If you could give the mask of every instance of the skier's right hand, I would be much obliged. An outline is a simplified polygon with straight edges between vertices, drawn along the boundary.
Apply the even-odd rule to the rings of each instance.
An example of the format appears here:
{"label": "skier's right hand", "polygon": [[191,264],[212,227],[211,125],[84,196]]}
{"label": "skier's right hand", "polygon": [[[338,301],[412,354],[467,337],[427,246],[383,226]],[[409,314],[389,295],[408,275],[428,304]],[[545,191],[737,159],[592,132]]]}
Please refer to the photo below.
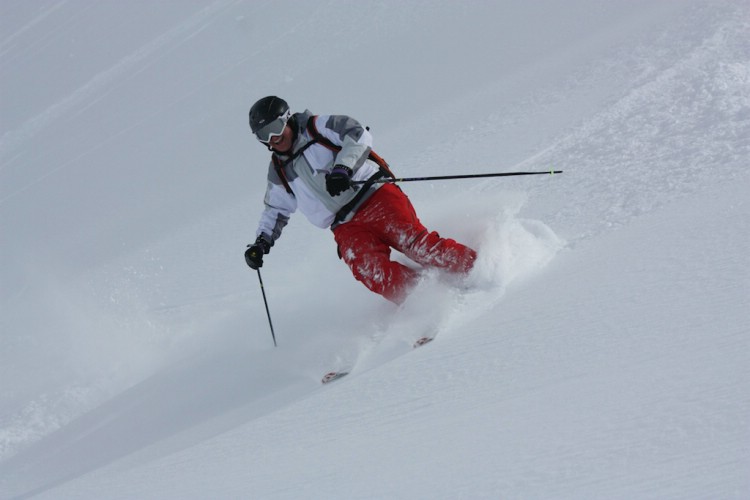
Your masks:
{"label": "skier's right hand", "polygon": [[259,269],[263,264],[263,255],[269,253],[271,245],[268,241],[261,236],[258,237],[253,245],[248,245],[248,248],[245,252],[245,259],[248,266],[255,270]]}

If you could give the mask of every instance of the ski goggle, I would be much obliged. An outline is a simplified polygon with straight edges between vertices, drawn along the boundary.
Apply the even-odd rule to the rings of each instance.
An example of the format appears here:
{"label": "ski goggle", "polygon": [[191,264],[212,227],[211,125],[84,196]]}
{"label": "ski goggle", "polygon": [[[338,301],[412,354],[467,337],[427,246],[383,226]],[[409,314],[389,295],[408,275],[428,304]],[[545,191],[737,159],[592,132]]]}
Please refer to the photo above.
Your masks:
{"label": "ski goggle", "polygon": [[291,111],[289,108],[285,113],[274,120],[265,125],[256,132],[256,136],[261,143],[267,144],[275,137],[281,136],[291,116]]}

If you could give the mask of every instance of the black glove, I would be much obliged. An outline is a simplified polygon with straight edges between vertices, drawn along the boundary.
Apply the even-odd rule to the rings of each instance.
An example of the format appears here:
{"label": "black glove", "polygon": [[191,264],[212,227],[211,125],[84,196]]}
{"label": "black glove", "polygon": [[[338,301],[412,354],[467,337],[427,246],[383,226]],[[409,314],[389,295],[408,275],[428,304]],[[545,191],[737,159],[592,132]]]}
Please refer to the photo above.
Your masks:
{"label": "black glove", "polygon": [[332,196],[337,196],[351,187],[351,182],[352,170],[346,166],[340,165],[336,165],[329,174],[326,174],[326,191]]}
{"label": "black glove", "polygon": [[271,244],[262,236],[258,236],[258,237],[253,245],[248,245],[248,248],[245,252],[245,259],[249,267],[256,270],[263,266],[263,255],[270,253]]}

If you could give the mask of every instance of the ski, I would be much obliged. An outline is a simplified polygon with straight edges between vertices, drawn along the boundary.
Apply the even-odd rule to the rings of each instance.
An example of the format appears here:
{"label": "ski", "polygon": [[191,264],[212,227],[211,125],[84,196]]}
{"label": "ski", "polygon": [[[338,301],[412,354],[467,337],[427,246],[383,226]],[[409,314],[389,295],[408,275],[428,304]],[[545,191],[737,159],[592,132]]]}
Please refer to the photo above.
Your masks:
{"label": "ski", "polygon": [[349,374],[349,371],[333,371],[324,375],[321,381],[322,384],[326,384],[339,379]]}
{"label": "ski", "polygon": [[[343,370],[341,371],[332,371],[327,373],[322,377],[321,382],[323,384],[327,384],[339,379],[349,374],[350,371]],[[429,343],[433,341],[435,337],[433,336],[422,336],[415,341],[411,347],[415,349]]]}
{"label": "ski", "polygon": [[422,346],[434,340],[434,337],[424,336],[416,340],[413,345],[413,348],[417,348]]}

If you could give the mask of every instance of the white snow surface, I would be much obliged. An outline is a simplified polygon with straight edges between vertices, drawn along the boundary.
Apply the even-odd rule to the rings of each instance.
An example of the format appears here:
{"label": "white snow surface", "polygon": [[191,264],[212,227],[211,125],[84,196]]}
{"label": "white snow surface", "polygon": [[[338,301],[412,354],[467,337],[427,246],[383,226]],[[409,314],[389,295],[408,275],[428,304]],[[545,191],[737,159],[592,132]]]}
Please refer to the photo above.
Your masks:
{"label": "white snow surface", "polygon": [[[0,498],[90,499],[339,498],[572,498],[747,499],[750,493],[750,6],[746,0],[327,1],[183,0],[177,2],[54,0],[0,1]],[[280,94],[298,111],[350,114],[371,127],[377,150],[402,177],[559,169],[562,175],[403,183],[426,226],[479,248],[479,264],[465,281],[431,272],[400,308],[365,290],[337,257],[332,236],[296,215],[266,259],[262,274],[278,345],[274,349],[257,276],[241,257],[261,213],[268,153],[249,133],[246,111],[256,98]],[[350,375],[324,387],[319,379],[332,369],[350,369]],[[436,340],[414,351],[410,344],[424,333],[437,333]]]}

